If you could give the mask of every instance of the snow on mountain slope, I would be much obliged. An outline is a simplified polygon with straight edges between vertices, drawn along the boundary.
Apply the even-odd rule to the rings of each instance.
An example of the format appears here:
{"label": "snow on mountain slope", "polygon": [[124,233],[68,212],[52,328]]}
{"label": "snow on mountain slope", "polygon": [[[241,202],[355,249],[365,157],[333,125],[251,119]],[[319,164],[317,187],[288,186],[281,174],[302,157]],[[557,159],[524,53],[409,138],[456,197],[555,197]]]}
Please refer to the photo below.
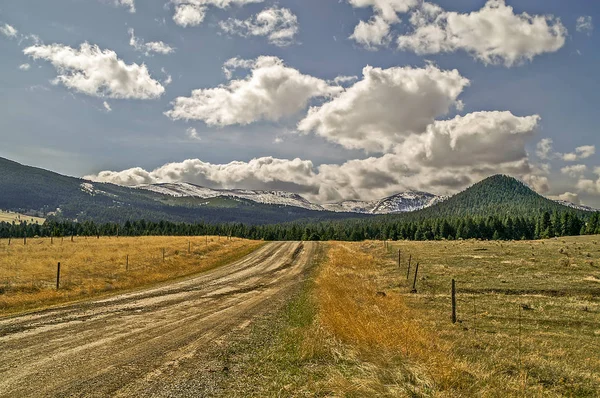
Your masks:
{"label": "snow on mountain slope", "polygon": [[556,200],[556,202],[565,206],[575,209],[579,210],[595,212],[599,210],[596,209],[588,206],[582,205],[578,205],[568,201],[560,200]]}
{"label": "snow on mountain slope", "polygon": [[195,197],[202,198],[227,197],[239,198],[253,201],[258,203],[274,205],[299,207],[311,210],[324,210],[320,205],[313,204],[299,195],[292,193],[280,191],[264,191],[213,189],[203,187],[187,183],[168,183],[164,184],[142,185],[135,187],[175,197]]}
{"label": "snow on mountain slope", "polygon": [[338,203],[328,204],[323,205],[323,208],[330,211],[347,211],[368,214],[389,214],[416,211],[433,205],[445,199],[444,197],[439,197],[435,195],[423,192],[408,191],[406,192],[397,194],[380,200],[364,202],[365,201],[346,201]]}
{"label": "snow on mountain slope", "polygon": [[297,194],[281,191],[259,191],[236,189],[229,190],[225,189],[211,189],[187,183],[163,183],[165,184],[142,185],[135,187],[175,197],[195,197],[202,198],[227,197],[244,199],[264,204],[284,206],[293,206],[311,210],[341,212],[350,212],[366,214],[388,214],[414,211],[428,207],[445,199],[428,193],[412,191],[401,193],[376,201],[365,201],[351,200],[321,205],[312,203]]}

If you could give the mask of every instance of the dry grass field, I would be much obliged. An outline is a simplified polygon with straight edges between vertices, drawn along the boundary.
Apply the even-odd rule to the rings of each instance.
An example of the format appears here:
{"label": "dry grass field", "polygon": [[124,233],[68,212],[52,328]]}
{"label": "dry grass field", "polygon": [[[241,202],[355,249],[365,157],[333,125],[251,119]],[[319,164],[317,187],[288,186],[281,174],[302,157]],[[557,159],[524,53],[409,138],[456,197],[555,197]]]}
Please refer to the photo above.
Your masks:
{"label": "dry grass field", "polygon": [[[315,292],[319,309],[318,322],[344,349],[337,351],[353,365],[337,370],[328,376],[327,384],[337,395],[360,396],[522,396],[547,397],[551,396],[594,397],[600,395],[600,247],[596,236],[568,238],[533,242],[405,242],[390,244],[386,249],[380,241],[353,244],[333,243],[329,253],[329,259],[317,278]],[[451,324],[451,278],[457,281],[458,323]],[[411,293],[416,262],[420,262],[416,293]],[[413,258],[410,276],[406,278],[409,255]],[[397,264],[398,248],[402,254],[400,268]]]}
{"label": "dry grass field", "polygon": [[[93,238],[75,237],[73,241],[69,238],[42,238],[28,239],[25,246],[22,239],[13,239],[10,244],[7,239],[0,240],[0,315],[38,308],[57,303],[81,299],[99,294],[146,286],[155,283],[200,272],[235,261],[260,247],[264,242],[201,236],[197,237],[109,237]],[[61,263],[60,289],[56,290],[57,262]]]}
{"label": "dry grass field", "polygon": [[21,214],[12,212],[6,212],[0,209],[0,222],[4,222],[13,223],[11,222],[19,223],[23,221],[30,223],[36,223],[41,225],[45,222],[45,218],[34,217]]}
{"label": "dry grass field", "polygon": [[[239,372],[227,391],[236,391],[246,396],[440,397],[600,397],[600,237],[592,236],[529,242],[483,242],[479,241],[393,242],[385,247],[383,242],[342,243],[325,242],[323,258],[315,269],[315,277],[284,311],[278,329],[273,333],[270,328],[259,329],[249,343],[231,349],[237,356],[231,361],[240,361]],[[451,324],[451,278],[456,278],[458,323]],[[411,293],[416,262],[420,262],[415,293]],[[412,259],[411,275],[407,281],[407,263],[410,255]],[[397,249],[402,251],[400,268],[397,263]]]}

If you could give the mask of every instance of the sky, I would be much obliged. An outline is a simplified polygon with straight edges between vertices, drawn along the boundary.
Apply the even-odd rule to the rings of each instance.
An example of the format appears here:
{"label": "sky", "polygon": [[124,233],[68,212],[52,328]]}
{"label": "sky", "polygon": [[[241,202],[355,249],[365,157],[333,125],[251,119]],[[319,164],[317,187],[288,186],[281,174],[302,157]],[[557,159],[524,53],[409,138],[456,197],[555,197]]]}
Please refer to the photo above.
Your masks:
{"label": "sky", "polygon": [[453,194],[491,175],[501,173],[519,178],[541,194],[600,208],[600,162],[597,157],[600,53],[600,3],[586,0],[478,0],[276,0],[48,0],[1,1],[0,6],[0,157],[78,177],[130,186],[167,182],[187,182],[214,188],[274,189],[292,191],[320,204],[350,199],[374,200],[410,189],[440,194]]}

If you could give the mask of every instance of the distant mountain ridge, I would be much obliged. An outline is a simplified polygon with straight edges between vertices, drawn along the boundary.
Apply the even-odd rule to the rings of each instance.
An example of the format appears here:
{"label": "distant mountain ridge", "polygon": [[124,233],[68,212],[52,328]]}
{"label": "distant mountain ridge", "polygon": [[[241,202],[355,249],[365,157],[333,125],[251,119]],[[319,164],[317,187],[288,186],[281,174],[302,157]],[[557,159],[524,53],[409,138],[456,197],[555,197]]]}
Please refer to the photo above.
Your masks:
{"label": "distant mountain ridge", "polygon": [[160,184],[148,184],[136,186],[135,188],[147,190],[175,197],[188,197],[205,198],[228,197],[245,199],[263,204],[301,207],[305,209],[319,211],[344,212],[379,215],[409,212],[422,209],[443,201],[446,197],[440,197],[426,192],[410,191],[396,194],[379,200],[369,201],[351,200],[321,205],[313,203],[298,194],[282,191],[247,190],[239,189],[212,189],[188,183],[162,183]]}
{"label": "distant mountain ridge", "polygon": [[271,224],[302,221],[346,220],[351,218],[380,217],[395,217],[396,221],[472,216],[506,215],[528,217],[545,211],[554,212],[572,211],[584,215],[596,210],[564,202],[560,203],[541,196],[519,181],[511,177],[499,175],[490,177],[451,197],[441,197],[425,192],[409,191],[374,201],[347,201],[329,204],[315,204],[294,193],[279,191],[265,191],[212,189],[185,183],[158,184],[139,187],[127,187],[113,184],[88,181],[78,178],[65,176],[42,169],[23,165],[0,157],[0,209],[9,210],[31,215],[52,216],[59,220],[68,220],[106,222],[120,222],[145,219],[151,221],[263,224]]}
{"label": "distant mountain ridge", "polygon": [[[284,191],[277,191],[233,189],[212,189],[189,183],[162,183],[141,185],[134,188],[152,191],[174,197],[183,198],[187,197],[207,199],[221,197],[243,199],[266,205],[287,206],[292,206],[314,211],[323,211],[341,213],[352,213],[370,215],[385,215],[418,212],[439,204],[453,197],[445,196],[439,196],[426,192],[409,190],[382,199],[370,201],[352,200],[323,204],[312,203],[301,195]],[[590,207],[575,204],[565,201],[548,199],[536,193],[524,183],[509,176],[495,175],[484,180],[456,195],[464,202],[464,192],[483,191],[488,192],[491,202],[486,205],[492,204],[495,208],[502,208],[507,203],[513,203],[518,198],[529,198],[533,206],[551,209],[559,205],[582,211],[598,211]],[[482,199],[483,195],[476,194],[480,197],[468,199],[469,204],[474,210],[478,201]],[[511,196],[510,192],[517,193]]]}

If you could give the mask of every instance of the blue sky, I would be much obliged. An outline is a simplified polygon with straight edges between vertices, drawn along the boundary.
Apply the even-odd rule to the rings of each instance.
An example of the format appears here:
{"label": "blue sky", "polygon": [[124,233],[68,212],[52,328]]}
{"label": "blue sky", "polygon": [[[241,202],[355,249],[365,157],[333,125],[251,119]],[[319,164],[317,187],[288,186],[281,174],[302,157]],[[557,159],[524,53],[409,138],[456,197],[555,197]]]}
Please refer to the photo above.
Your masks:
{"label": "blue sky", "polygon": [[[426,3],[416,0],[271,1],[249,0],[35,0],[0,3],[0,113],[0,156],[63,173],[130,185],[169,181],[185,181],[213,187],[292,190],[320,202],[344,199],[372,199],[412,188],[442,194],[453,193],[493,173],[506,173],[522,179],[541,193],[600,207],[600,166],[595,152],[598,141],[596,117],[600,96],[600,42],[594,26],[600,19],[600,3],[585,1],[486,1],[458,0]],[[224,73],[223,65],[230,60],[231,78]]]}

